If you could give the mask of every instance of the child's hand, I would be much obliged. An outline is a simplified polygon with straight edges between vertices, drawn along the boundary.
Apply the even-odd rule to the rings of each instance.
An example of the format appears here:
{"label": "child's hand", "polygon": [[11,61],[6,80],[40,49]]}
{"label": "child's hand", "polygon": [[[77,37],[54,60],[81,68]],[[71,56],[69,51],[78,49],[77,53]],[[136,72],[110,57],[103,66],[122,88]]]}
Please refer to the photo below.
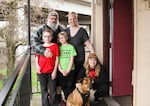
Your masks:
{"label": "child's hand", "polygon": [[40,74],[41,74],[41,70],[40,72],[41,68],[40,66],[37,66],[37,73]]}
{"label": "child's hand", "polygon": [[64,76],[69,76],[67,75],[71,72],[69,71],[65,71],[63,75]]}
{"label": "child's hand", "polygon": [[63,76],[67,76],[68,74],[67,73],[63,73]]}
{"label": "child's hand", "polygon": [[80,85],[81,87],[81,83],[76,83],[76,87],[77,89]]}
{"label": "child's hand", "polygon": [[63,74],[62,72],[63,76],[67,76],[66,75],[65,71]]}
{"label": "child's hand", "polygon": [[56,77],[56,72],[52,72],[51,76],[52,78],[53,81]]}
{"label": "child's hand", "polygon": [[61,72],[62,76],[65,72],[64,70],[58,70]]}

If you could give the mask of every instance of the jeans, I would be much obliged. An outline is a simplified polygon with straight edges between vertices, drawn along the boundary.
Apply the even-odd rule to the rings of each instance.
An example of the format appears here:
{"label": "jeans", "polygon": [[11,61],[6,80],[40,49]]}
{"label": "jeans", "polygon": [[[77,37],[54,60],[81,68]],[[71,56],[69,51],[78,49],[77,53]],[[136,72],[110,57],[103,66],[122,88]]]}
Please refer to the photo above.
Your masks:
{"label": "jeans", "polygon": [[[38,76],[40,83],[41,91],[42,97],[41,95],[42,101],[42,106],[53,106],[53,105],[55,102],[56,88],[56,83],[55,79],[53,80],[52,81],[51,74],[49,73],[45,73],[47,74],[38,74]],[[48,91],[50,88],[50,102],[48,97],[49,96],[49,92]]]}

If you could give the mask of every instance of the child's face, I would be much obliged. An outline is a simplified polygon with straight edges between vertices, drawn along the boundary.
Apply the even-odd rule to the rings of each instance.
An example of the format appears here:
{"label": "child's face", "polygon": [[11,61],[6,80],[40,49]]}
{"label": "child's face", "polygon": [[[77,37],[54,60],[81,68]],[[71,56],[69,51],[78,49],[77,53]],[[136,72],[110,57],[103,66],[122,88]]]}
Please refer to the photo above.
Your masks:
{"label": "child's face", "polygon": [[43,36],[43,41],[46,43],[50,43],[52,41],[53,37],[51,34],[52,33],[47,32],[43,32],[42,38]]}
{"label": "child's face", "polygon": [[95,68],[95,67],[97,63],[97,59],[93,58],[89,58],[88,61],[90,68]]}
{"label": "child's face", "polygon": [[67,37],[64,35],[60,35],[59,37],[59,41],[62,45],[63,44],[67,43]]}

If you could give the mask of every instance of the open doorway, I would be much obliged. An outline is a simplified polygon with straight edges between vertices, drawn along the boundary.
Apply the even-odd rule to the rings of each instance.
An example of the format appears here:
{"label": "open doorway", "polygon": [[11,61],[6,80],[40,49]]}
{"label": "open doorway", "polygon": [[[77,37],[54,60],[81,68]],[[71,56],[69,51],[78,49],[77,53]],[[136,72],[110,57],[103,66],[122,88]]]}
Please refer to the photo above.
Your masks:
{"label": "open doorway", "polygon": [[122,104],[123,101],[132,104],[132,97],[133,93],[132,82],[133,59],[133,46],[134,42],[133,23],[133,0],[107,0],[109,1],[102,0],[104,1],[103,4],[104,8],[103,9],[104,23],[103,27],[104,35],[104,64],[107,68],[109,71],[110,91],[109,95],[114,97],[121,105],[122,106],[126,106],[125,104],[123,105]]}

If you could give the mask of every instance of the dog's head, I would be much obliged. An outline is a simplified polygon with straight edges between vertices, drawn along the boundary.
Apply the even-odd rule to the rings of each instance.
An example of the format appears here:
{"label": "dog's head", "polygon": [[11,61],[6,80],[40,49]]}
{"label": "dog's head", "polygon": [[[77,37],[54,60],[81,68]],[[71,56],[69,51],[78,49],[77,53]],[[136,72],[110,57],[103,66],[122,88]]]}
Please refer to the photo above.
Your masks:
{"label": "dog's head", "polygon": [[83,92],[87,92],[91,90],[90,89],[92,86],[92,79],[90,77],[86,77],[81,79],[80,78],[79,83]]}

